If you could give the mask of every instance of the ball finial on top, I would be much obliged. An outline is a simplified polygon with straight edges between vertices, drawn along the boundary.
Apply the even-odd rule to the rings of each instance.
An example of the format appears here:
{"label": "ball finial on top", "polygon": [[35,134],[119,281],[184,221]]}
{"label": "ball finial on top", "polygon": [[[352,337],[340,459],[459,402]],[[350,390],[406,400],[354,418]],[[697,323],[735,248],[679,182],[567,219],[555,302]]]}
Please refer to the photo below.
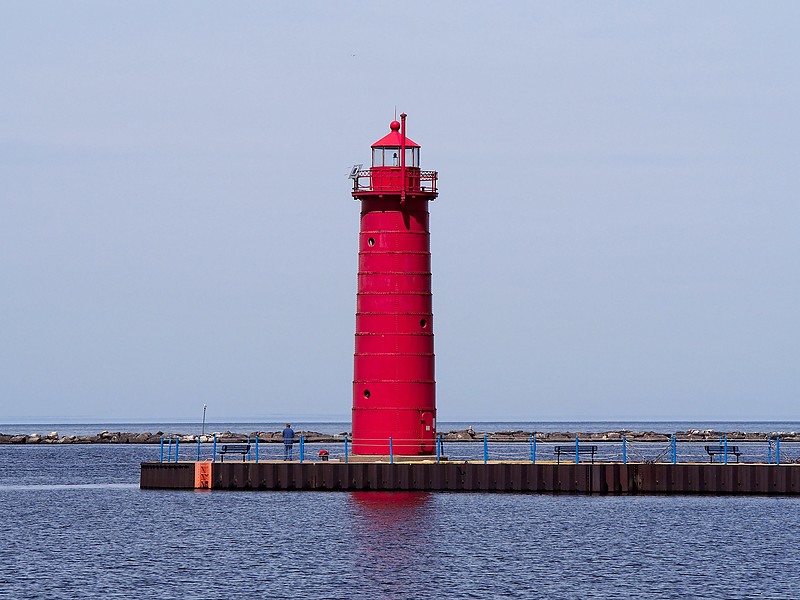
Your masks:
{"label": "ball finial on top", "polygon": [[401,124],[396,120],[395,120],[390,123],[390,127],[391,131],[399,131],[401,126]]}

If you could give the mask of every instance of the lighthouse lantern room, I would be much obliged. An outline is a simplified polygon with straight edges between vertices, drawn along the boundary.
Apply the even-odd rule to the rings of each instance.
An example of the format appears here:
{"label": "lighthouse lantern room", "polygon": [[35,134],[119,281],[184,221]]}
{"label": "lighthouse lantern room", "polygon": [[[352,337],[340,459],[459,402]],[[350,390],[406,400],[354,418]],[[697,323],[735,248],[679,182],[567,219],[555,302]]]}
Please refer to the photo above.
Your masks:
{"label": "lighthouse lantern room", "polygon": [[437,197],[437,172],[420,170],[420,146],[406,136],[406,115],[401,113],[401,122],[393,121],[388,134],[373,144],[371,169],[353,172],[353,197],[361,202],[352,417],[353,451],[354,455],[430,455],[435,449],[436,419],[429,218],[428,203]]}

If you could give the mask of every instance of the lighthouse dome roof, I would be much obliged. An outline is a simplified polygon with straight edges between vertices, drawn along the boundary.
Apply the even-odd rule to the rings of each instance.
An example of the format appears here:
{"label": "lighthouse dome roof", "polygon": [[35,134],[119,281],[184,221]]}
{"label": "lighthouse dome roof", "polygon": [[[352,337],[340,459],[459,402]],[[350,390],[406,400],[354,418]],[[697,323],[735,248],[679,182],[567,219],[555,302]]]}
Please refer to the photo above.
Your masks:
{"label": "lighthouse dome roof", "polygon": [[[396,120],[391,122],[390,127],[390,132],[388,134],[371,145],[372,148],[379,147],[400,147],[402,144],[402,135],[400,132],[400,123]],[[419,144],[418,144],[406,136],[405,142],[406,148],[420,148]]]}

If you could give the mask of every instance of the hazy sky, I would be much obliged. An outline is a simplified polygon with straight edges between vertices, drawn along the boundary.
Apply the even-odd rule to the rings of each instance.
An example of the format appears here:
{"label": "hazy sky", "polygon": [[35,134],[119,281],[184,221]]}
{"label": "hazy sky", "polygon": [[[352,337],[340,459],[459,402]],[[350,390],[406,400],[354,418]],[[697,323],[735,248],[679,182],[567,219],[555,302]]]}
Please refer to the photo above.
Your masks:
{"label": "hazy sky", "polygon": [[409,114],[409,136],[422,145],[422,167],[439,171],[440,197],[430,206],[439,420],[670,419],[674,420],[797,419],[800,396],[800,116],[800,2],[707,2],[77,2],[0,2],[0,423],[69,419],[198,419],[206,402],[210,419],[350,419],[359,210],[346,175],[353,163],[369,163],[369,145],[387,132],[396,108]]}

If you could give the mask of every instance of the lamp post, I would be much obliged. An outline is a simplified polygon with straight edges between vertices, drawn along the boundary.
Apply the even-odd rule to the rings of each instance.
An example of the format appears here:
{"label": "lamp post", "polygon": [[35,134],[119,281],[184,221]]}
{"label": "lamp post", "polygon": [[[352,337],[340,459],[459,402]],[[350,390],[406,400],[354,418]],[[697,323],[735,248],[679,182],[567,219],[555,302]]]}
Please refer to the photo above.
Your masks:
{"label": "lamp post", "polygon": [[203,406],[203,414],[201,430],[201,435],[204,435],[205,420],[206,414],[207,405],[205,403]]}

